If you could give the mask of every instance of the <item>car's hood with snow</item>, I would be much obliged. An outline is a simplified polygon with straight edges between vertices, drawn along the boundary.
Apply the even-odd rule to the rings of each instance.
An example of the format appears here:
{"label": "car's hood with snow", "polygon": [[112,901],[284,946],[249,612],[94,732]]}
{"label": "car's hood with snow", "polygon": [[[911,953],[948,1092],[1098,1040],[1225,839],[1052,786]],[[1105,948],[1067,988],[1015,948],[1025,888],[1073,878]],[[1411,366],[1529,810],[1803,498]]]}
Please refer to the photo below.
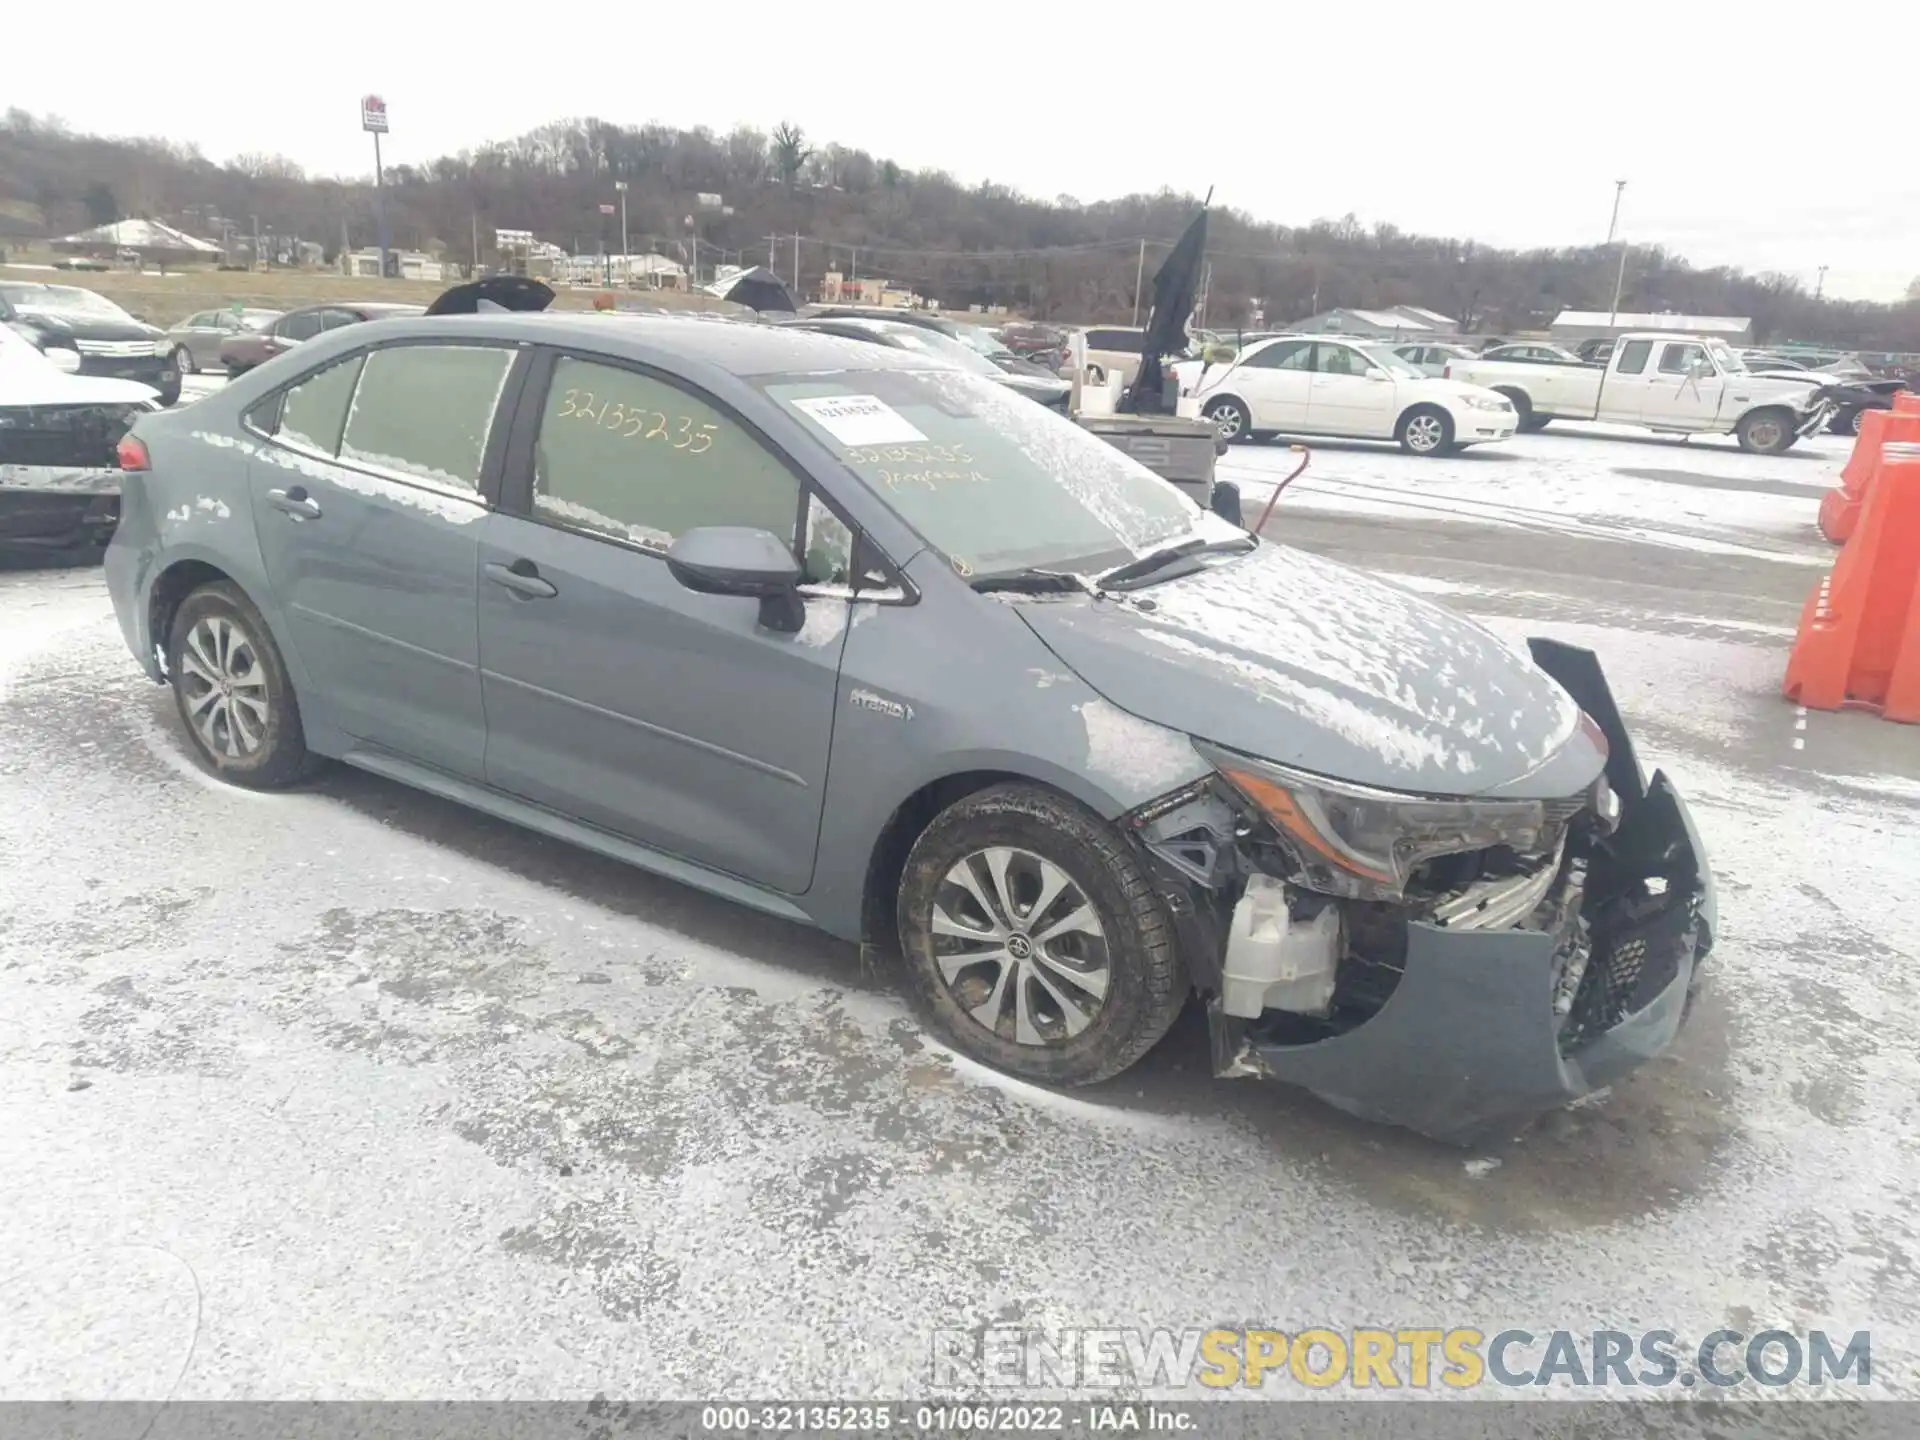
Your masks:
{"label": "car's hood with snow", "polygon": [[33,405],[78,405],[145,402],[158,398],[155,390],[141,383],[104,377],[71,374],[61,371],[23,340],[17,347],[0,342],[0,408]]}
{"label": "car's hood with snow", "polygon": [[1559,797],[1576,793],[1601,771],[1605,753],[1568,695],[1531,661],[1476,624],[1423,597],[1306,552],[1265,543],[1246,555],[1122,596],[1022,602],[1018,612],[1055,654],[1112,703],[1139,716],[1218,744],[1308,771],[1387,789],[1441,795],[1503,793]]}

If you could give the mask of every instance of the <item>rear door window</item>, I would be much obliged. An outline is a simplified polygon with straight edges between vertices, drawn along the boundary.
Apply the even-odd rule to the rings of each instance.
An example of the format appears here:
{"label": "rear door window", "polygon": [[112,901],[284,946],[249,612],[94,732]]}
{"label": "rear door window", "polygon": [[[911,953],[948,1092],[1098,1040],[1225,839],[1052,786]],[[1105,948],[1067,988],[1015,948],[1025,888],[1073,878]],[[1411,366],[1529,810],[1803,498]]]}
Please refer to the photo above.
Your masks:
{"label": "rear door window", "polygon": [[302,341],[318,334],[320,329],[320,318],[316,312],[303,312],[284,317],[274,327],[275,333],[283,339],[294,341]]}
{"label": "rear door window", "polygon": [[384,470],[406,478],[464,492],[477,492],[490,428],[515,354],[510,348],[477,345],[397,345],[368,354],[348,411],[339,450],[339,459]]}
{"label": "rear door window", "polygon": [[[557,362],[542,411],[535,450],[532,504],[536,517],[661,552],[688,529],[704,526],[741,526],[766,530],[790,546],[795,542],[802,493],[799,478],[754,432],[697,394],[645,373],[591,360],[563,356]],[[824,528],[810,543],[809,572],[824,580],[849,562]]]}
{"label": "rear door window", "polygon": [[1621,349],[1615,369],[1616,373],[1637,375],[1644,372],[1650,356],[1653,342],[1644,340],[1637,340],[1626,343]]}
{"label": "rear door window", "polygon": [[333,457],[338,451],[348,411],[365,357],[357,354],[316,373],[284,392],[276,436],[290,444]]}
{"label": "rear door window", "polygon": [[1271,344],[1244,358],[1242,364],[1249,367],[1305,371],[1311,369],[1312,351],[1312,342],[1300,340]]}

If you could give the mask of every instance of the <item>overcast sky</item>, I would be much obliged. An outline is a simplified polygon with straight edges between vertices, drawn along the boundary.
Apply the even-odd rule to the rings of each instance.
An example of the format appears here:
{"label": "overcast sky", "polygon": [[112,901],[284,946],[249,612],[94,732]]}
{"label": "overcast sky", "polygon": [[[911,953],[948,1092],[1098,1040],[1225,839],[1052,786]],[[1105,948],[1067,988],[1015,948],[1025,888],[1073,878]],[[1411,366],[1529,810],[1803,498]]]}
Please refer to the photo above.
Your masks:
{"label": "overcast sky", "polygon": [[[838,141],[908,165],[1085,201],[1172,185],[1286,224],[1344,215],[1512,247],[1603,241],[1616,179],[1627,179],[1620,234],[1669,246],[1697,263],[1791,272],[1837,296],[1894,300],[1920,272],[1920,114],[1911,75],[1920,44],[1920,7],[1897,0],[1861,12],[1805,0],[1783,6],[1680,0],[1276,3],[1147,4],[1145,0],[838,0],[822,5],[508,7],[470,25],[460,6],[265,4],[166,14],[145,1],[95,0],[85,7],[90,33],[140,39],[88,63],[7,64],[0,102],[60,116],[78,130],[192,140],[212,158],[277,150],[319,173],[371,173],[370,141],[358,129],[358,97],[378,92],[390,106],[389,162],[422,161],[572,116],[726,129],[794,121],[816,142]],[[6,20],[8,55],[83,58],[90,45],[64,7],[37,3]],[[1184,78],[1142,103],[1145,69]],[[713,41],[672,39],[682,16]],[[1149,16],[1192,29],[1149,34]]]}

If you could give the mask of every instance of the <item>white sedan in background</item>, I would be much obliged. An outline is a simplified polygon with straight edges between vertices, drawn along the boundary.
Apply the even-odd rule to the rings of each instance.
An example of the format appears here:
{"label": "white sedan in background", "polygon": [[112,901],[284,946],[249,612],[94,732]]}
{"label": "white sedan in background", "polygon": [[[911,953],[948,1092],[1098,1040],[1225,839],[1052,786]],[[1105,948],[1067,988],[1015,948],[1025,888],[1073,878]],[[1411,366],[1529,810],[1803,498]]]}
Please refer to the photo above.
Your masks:
{"label": "white sedan in background", "polygon": [[1518,415],[1507,398],[1477,385],[1426,376],[1383,344],[1309,337],[1281,337],[1246,347],[1233,362],[1208,366],[1193,394],[1200,413],[1214,421],[1224,439],[1237,441],[1284,435],[1320,435],[1397,441],[1408,453],[1425,456],[1446,454],[1470,445],[1508,440],[1516,430]]}

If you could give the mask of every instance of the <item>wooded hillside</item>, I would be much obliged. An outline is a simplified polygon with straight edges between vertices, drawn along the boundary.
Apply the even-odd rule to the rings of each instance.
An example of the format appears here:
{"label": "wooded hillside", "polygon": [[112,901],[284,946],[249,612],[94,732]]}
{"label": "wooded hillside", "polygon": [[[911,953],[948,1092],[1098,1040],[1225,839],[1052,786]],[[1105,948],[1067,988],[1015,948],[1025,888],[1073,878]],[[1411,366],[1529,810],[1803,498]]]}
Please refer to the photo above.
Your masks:
{"label": "wooded hillside", "polygon": [[[1098,202],[1035,199],[989,181],[965,187],[942,171],[911,171],[857,149],[818,144],[791,126],[712,132],[584,119],[556,122],[504,143],[387,171],[386,201],[392,244],[470,262],[477,228],[482,263],[493,263],[492,227],[528,230],[579,254],[618,240],[598,206],[615,201],[614,181],[626,180],[628,223],[636,245],[685,260],[686,216],[696,216],[703,263],[773,261],[790,275],[797,233],[802,286],[811,292],[828,267],[887,277],[951,306],[1000,303],[1033,317],[1080,321],[1129,319],[1143,238],[1148,277],[1198,202],[1167,191]],[[1514,252],[1339,218],[1291,228],[1230,210],[1215,214],[1208,324],[1250,324],[1257,300],[1271,325],[1334,306],[1426,305],[1480,331],[1542,328],[1561,308],[1608,308],[1619,252],[1594,246]],[[11,109],[0,124],[0,248],[55,237],[126,216],[150,217],[218,239],[211,217],[323,244],[329,254],[376,240],[372,181],[313,177],[280,156],[244,155],[219,165],[191,146],[159,139],[113,139],[75,134],[59,123]],[[1631,249],[1621,309],[1752,316],[1759,340],[1797,339],[1881,350],[1920,351],[1920,306],[1815,300],[1794,277],[1697,268],[1657,247]],[[697,207],[701,192],[721,195],[732,213]]]}

